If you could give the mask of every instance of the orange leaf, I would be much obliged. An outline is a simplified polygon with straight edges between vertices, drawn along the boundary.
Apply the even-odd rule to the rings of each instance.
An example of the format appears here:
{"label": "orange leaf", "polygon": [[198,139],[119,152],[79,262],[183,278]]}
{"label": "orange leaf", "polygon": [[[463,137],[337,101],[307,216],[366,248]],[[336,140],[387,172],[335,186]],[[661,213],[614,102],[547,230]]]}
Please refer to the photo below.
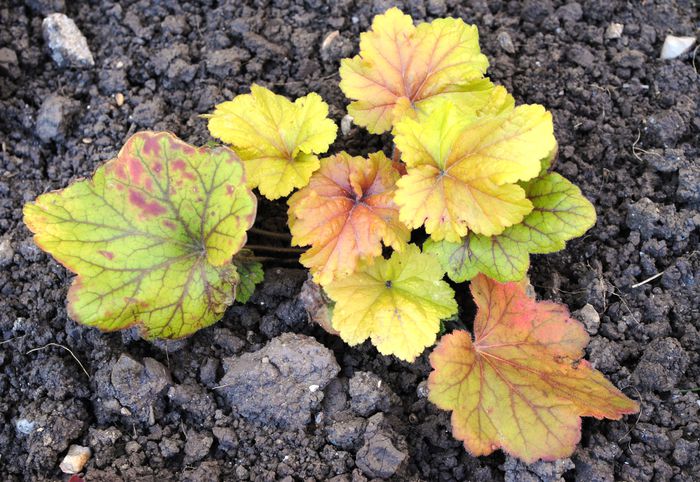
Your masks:
{"label": "orange leaf", "polygon": [[361,34],[359,55],[341,61],[340,75],[341,79],[340,86],[347,97],[354,100],[347,109],[357,125],[366,127],[371,133],[379,134],[391,129],[392,125],[404,115],[412,116],[414,110],[429,109],[432,101],[439,98],[449,99],[457,105],[464,105],[477,109],[484,105],[490,97],[493,86],[488,80],[482,78],[488,65],[488,59],[480,53],[477,27],[465,24],[461,19],[445,18],[414,26],[412,18],[397,8],[392,8],[373,19],[372,30]]}
{"label": "orange leaf", "polygon": [[500,448],[528,463],[541,459],[550,460],[570,456],[580,438],[581,416],[616,419],[639,410],[638,405],[619,391],[585,360],[581,360],[589,338],[581,323],[571,319],[565,306],[550,302],[538,302],[526,296],[523,286],[517,283],[501,284],[479,274],[472,282],[471,291],[479,308],[474,324],[474,341],[466,331],[456,331],[443,337],[429,359],[433,368],[429,378],[430,400],[442,409],[452,410],[452,424],[454,437],[463,441],[466,449],[475,456],[486,455]]}
{"label": "orange leaf", "polygon": [[302,264],[311,269],[317,282],[327,284],[336,277],[352,273],[359,259],[367,260],[381,255],[383,243],[401,251],[409,238],[409,231],[398,219],[398,209],[393,200],[394,186],[400,175],[382,152],[370,154],[369,158],[353,157],[344,152],[335,156],[323,159],[319,170],[311,178],[309,185],[294,194],[289,200],[289,223],[294,245],[311,245],[310,249],[300,257]]}

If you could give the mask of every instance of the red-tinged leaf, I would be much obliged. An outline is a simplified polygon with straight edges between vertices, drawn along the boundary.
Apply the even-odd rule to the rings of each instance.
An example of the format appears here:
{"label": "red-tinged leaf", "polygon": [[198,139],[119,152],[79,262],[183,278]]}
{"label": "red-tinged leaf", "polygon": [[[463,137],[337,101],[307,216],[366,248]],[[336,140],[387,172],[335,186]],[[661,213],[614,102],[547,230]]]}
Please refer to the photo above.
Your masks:
{"label": "red-tinged leaf", "polygon": [[68,310],[73,320],[108,331],[117,330],[138,325],[148,338],[179,338],[218,321],[234,298],[240,277],[230,259],[246,242],[246,233],[255,219],[256,201],[251,191],[246,188],[242,165],[235,153],[227,148],[195,148],[167,132],[141,132],[128,139],[116,158],[99,167],[91,179],[79,181],[60,191],[44,194],[24,207],[24,219],[38,245],[77,275],[68,293]]}
{"label": "red-tinged leaf", "polygon": [[581,416],[616,419],[638,411],[639,406],[617,389],[586,361],[581,359],[589,338],[581,324],[570,318],[565,306],[550,302],[539,302],[527,297],[521,283],[501,284],[479,274],[472,282],[471,288],[478,310],[474,324],[474,339],[465,331],[456,331],[443,337],[430,357],[433,370],[429,378],[430,400],[442,409],[451,410],[453,434],[473,456],[486,455],[500,448],[530,464],[539,459],[550,460],[570,456],[580,438]]}
{"label": "red-tinged leaf", "polygon": [[301,256],[301,263],[311,269],[317,282],[324,285],[330,282],[336,277],[351,274],[360,260],[369,260],[382,254],[382,243],[398,250],[402,250],[409,238],[409,230],[398,220],[398,209],[393,200],[394,186],[400,175],[382,152],[370,154],[368,158],[356,157],[342,153],[322,160],[321,168],[312,176],[309,185],[293,195],[289,201],[289,223],[294,245],[311,245],[310,249]]}

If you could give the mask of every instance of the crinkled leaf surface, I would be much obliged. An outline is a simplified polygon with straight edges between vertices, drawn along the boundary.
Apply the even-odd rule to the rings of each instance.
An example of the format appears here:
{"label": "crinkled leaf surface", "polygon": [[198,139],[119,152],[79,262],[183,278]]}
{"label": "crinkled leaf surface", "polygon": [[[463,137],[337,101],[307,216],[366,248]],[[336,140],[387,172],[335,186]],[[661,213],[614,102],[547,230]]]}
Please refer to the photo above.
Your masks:
{"label": "crinkled leaf surface", "polygon": [[372,30],[361,34],[359,55],[341,61],[340,73],[341,79],[340,86],[346,96],[354,101],[347,107],[356,124],[367,128],[369,132],[379,134],[391,129],[395,121],[418,110],[430,109],[430,104],[440,98],[449,99],[456,103],[478,108],[486,103],[493,85],[482,77],[488,66],[488,59],[480,53],[477,27],[465,24],[461,19],[447,18],[414,26],[412,19],[396,8],[392,8],[375,17],[372,24]]}
{"label": "crinkled leaf surface", "polygon": [[301,257],[302,264],[310,268],[316,281],[325,285],[336,277],[351,274],[361,258],[368,261],[382,254],[382,243],[397,250],[402,250],[409,238],[409,230],[398,220],[398,209],[393,200],[395,185],[400,176],[382,152],[370,154],[368,158],[353,157],[344,152],[335,156],[323,159],[320,170],[313,175],[308,186],[293,195],[289,200],[289,223],[294,245],[312,245]]}
{"label": "crinkled leaf surface", "polygon": [[233,258],[233,262],[239,276],[239,284],[236,293],[236,301],[240,303],[246,303],[253,294],[256,286],[264,280],[264,274],[263,267],[261,263],[253,259],[254,254],[251,250],[243,249]]}
{"label": "crinkled leaf surface", "polygon": [[242,165],[235,153],[224,147],[214,149],[193,147],[166,132],[141,132],[128,139],[118,156],[97,169],[92,179],[77,182],[65,189],[42,195],[24,207],[25,224],[35,233],[35,242],[77,275],[68,294],[70,316],[78,322],[110,331],[138,325],[147,337],[172,338],[183,337],[217,321],[234,298],[238,275],[230,259],[246,242],[246,232],[254,221],[257,200],[246,187]]}
{"label": "crinkled leaf surface", "polygon": [[444,239],[457,242],[470,231],[488,236],[499,234],[507,227],[520,222],[532,210],[533,204],[527,199],[525,190],[515,182],[531,179],[539,174],[541,166],[540,160],[550,152],[555,144],[551,114],[540,105],[525,105],[505,110],[502,114],[489,116],[469,115],[449,102],[443,102],[437,109],[417,120],[405,118],[397,124],[395,142],[407,167],[407,175],[398,180],[395,200],[400,208],[400,218],[405,224],[414,229],[424,225],[427,233],[437,241]]}
{"label": "crinkled leaf surface", "polygon": [[360,262],[355,273],[335,281],[325,287],[326,292],[335,303],[332,322],[333,328],[340,332],[341,338],[350,345],[356,345],[369,338],[382,354],[395,356],[403,360],[412,361],[428,346],[432,345],[440,328],[440,320],[457,312],[457,304],[454,299],[454,292],[442,279],[444,272],[434,257],[421,253],[417,246],[409,245],[401,252],[394,252],[390,259],[379,258],[372,264]]}
{"label": "crinkled leaf surface", "polygon": [[443,337],[429,358],[433,369],[429,377],[429,399],[440,408],[452,411],[452,427],[455,438],[463,441],[466,449],[475,456],[486,455],[500,448],[528,463],[541,459],[551,460],[570,456],[580,438],[581,416],[614,419],[638,411],[638,405],[619,391],[586,361],[581,359],[589,338],[581,323],[571,319],[565,306],[549,302],[539,302],[527,297],[521,283],[500,284],[479,274],[472,282],[471,288],[478,310],[474,324],[474,341],[466,331],[457,331]]}
{"label": "crinkled leaf surface", "polygon": [[524,184],[527,197],[535,206],[522,222],[506,229],[502,234],[491,237],[470,233],[458,243],[428,240],[423,247],[425,252],[436,255],[452,280],[456,282],[466,281],[481,273],[502,282],[519,280],[524,277],[529,266],[529,253],[541,254],[549,253],[564,249],[566,241],[582,235],[595,223],[596,216],[594,208],[577,187],[557,173],[549,173]]}
{"label": "crinkled leaf surface", "polygon": [[324,153],[335,139],[337,127],[328,117],[328,106],[318,94],[312,93],[293,102],[263,87],[253,84],[250,94],[239,95],[232,100],[217,105],[213,114],[209,116],[208,127],[212,135],[231,145],[244,162],[249,188],[257,187],[262,195],[272,200],[288,195],[292,190],[305,186],[313,172],[319,168],[319,160],[316,154]]}

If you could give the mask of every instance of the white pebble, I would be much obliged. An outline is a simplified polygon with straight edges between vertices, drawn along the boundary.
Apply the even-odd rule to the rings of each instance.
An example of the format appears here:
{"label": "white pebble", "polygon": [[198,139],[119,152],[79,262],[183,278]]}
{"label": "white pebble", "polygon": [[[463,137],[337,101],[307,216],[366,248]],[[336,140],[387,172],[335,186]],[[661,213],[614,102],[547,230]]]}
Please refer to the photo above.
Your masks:
{"label": "white pebble", "polygon": [[672,59],[676,58],[690,50],[696,42],[696,37],[677,37],[672,35],[668,35],[665,40],[662,49],[660,59]]}

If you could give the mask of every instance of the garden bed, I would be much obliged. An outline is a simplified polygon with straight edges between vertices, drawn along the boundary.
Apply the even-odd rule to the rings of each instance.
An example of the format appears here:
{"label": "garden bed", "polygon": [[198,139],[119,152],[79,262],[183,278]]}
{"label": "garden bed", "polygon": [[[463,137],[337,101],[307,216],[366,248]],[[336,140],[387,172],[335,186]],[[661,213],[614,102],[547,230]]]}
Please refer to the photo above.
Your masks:
{"label": "garden bed", "polygon": [[[0,9],[0,475],[3,480],[64,480],[59,465],[71,443],[93,449],[84,472],[86,480],[329,480],[361,480],[384,476],[400,480],[690,480],[699,477],[700,254],[699,81],[692,52],[674,60],[658,60],[665,35],[695,35],[699,18],[690,1],[628,3],[597,0],[580,2],[518,1],[461,2],[446,0],[391,2],[316,1],[186,2],[91,2],[90,6],[55,0],[8,1]],[[485,458],[471,458],[451,435],[449,415],[427,401],[424,382],[430,370],[425,353],[414,365],[379,355],[369,343],[353,348],[309,322],[299,296],[308,274],[285,259],[266,264],[266,278],[248,304],[230,308],[221,322],[181,342],[150,344],[133,332],[103,334],[69,320],[64,302],[71,274],[37,248],[22,221],[22,204],[49,190],[61,188],[114,156],[129,134],[142,129],[169,130],[189,142],[202,144],[210,140],[202,115],[256,82],[293,99],[314,90],[330,104],[330,116],[340,124],[347,102],[338,87],[338,61],[357,52],[357,35],[369,27],[372,16],[397,3],[417,21],[452,15],[478,25],[492,80],[507,87],[519,103],[540,103],[552,111],[559,148],[557,170],[579,186],[598,211],[597,226],[558,254],[533,257],[530,280],[540,298],[566,302],[592,333],[586,357],[618,387],[641,404],[641,414],[616,421],[584,420],[581,444],[570,460],[525,466],[499,452]],[[54,10],[67,13],[86,37],[96,65],[80,69],[58,69],[42,39],[42,19]],[[363,155],[389,145],[390,141],[353,126],[340,134],[332,149]],[[280,231],[286,228],[285,203],[261,200],[256,227]],[[614,22],[624,26],[616,38]]]}

